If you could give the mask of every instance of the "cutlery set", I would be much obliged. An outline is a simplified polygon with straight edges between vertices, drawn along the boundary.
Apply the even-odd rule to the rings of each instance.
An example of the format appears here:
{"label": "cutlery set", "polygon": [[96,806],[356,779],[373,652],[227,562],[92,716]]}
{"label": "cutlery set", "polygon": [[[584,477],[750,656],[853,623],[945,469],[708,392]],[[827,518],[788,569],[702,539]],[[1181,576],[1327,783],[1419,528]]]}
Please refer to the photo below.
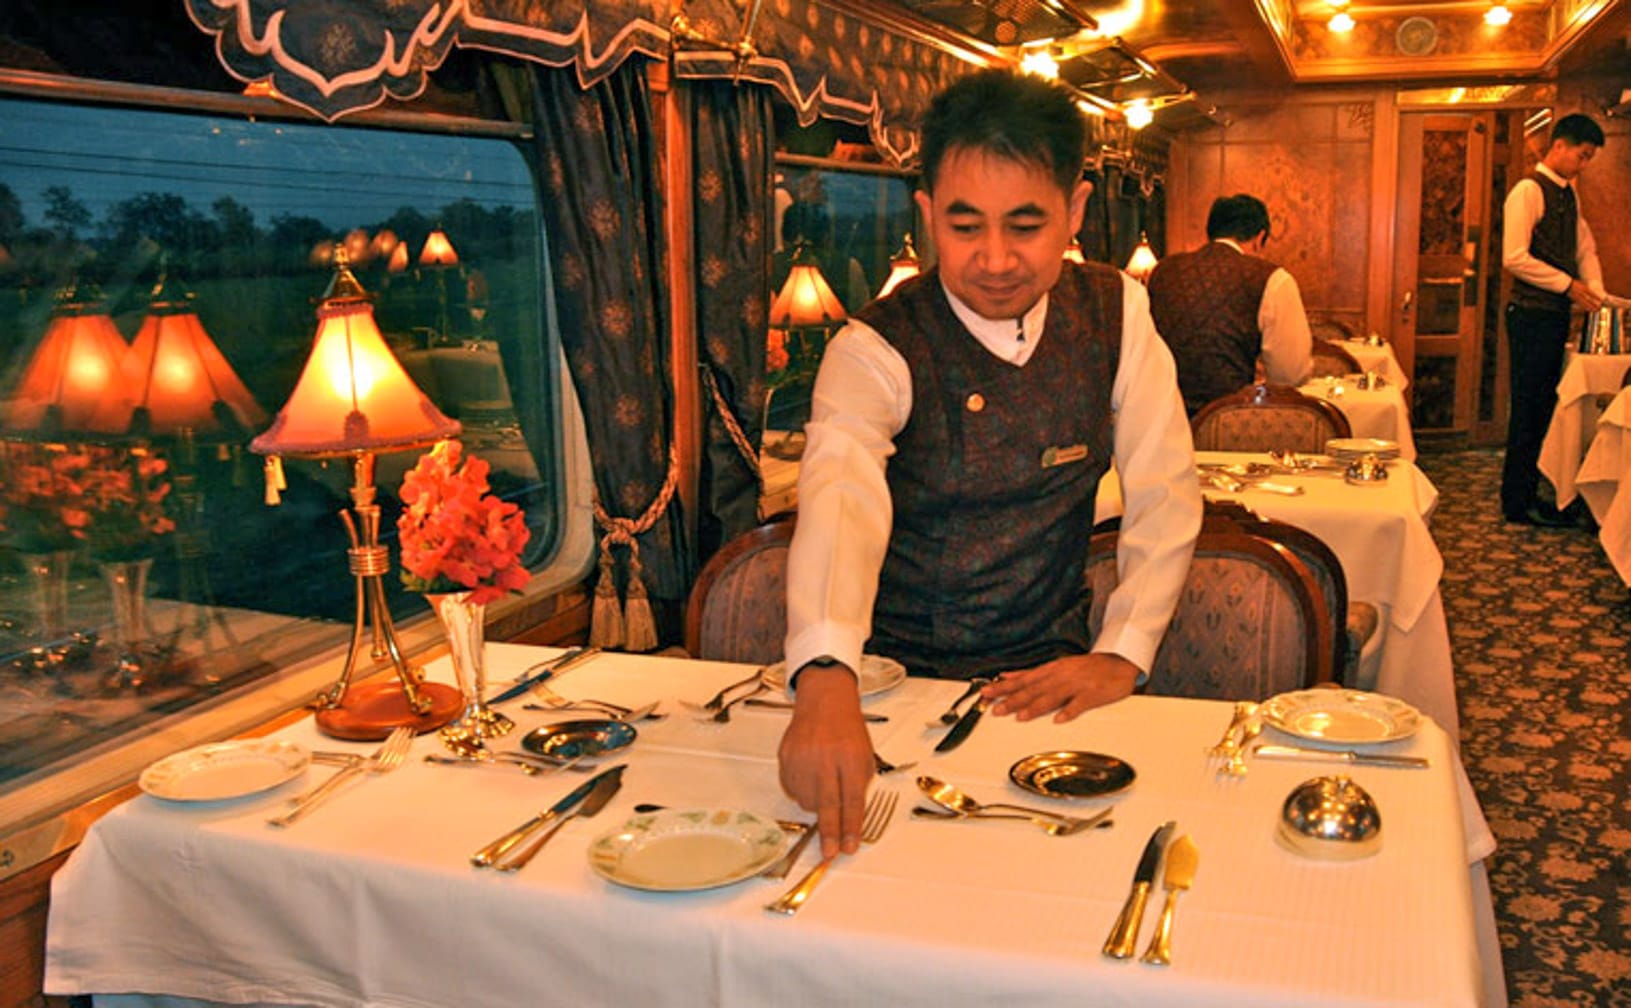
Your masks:
{"label": "cutlery set", "polygon": [[291,807],[285,812],[266,820],[271,825],[285,828],[302,818],[326,798],[337,792],[342,784],[365,773],[379,775],[395,770],[404,761],[413,741],[413,730],[405,725],[394,729],[382,744],[368,757],[355,757],[320,785],[303,794],[291,799]]}
{"label": "cutlery set", "polygon": [[[626,765],[619,764],[601,772],[578,786],[554,804],[478,850],[469,858],[474,866],[507,872],[514,872],[525,866],[571,817],[593,817],[621,788],[621,778]],[[532,844],[513,855],[509,853],[539,831],[543,831]]]}
{"label": "cutlery set", "polygon": [[[1130,959],[1135,952],[1144,912],[1158,873],[1162,874],[1165,901],[1155,930],[1140,961],[1152,965],[1169,965],[1171,961],[1171,939],[1178,894],[1189,889],[1193,884],[1198,867],[1199,855],[1197,847],[1187,834],[1171,840],[1177,822],[1168,821],[1154,831],[1144,847],[1134,873],[1131,889],[1102,948],[1103,955],[1116,959]],[[1166,871],[1160,872],[1164,860]]]}

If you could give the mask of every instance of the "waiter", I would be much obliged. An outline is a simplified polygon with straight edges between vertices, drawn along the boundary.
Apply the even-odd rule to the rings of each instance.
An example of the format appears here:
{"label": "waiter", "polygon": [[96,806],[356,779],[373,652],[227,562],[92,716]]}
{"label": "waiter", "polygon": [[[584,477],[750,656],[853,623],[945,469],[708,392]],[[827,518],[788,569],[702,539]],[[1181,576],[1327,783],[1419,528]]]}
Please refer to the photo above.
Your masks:
{"label": "waiter", "polygon": [[1550,505],[1542,505],[1536,494],[1539,475],[1537,465],[1544,435],[1555,407],[1572,304],[1591,312],[1603,303],[1605,290],[1595,242],[1578,204],[1574,181],[1605,141],[1601,127],[1587,115],[1573,113],[1555,122],[1544,157],[1533,172],[1516,183],[1506,199],[1504,211],[1503,265],[1515,278],[1505,311],[1509,358],[1510,413],[1500,499],[1506,521],[1548,527],[1566,526],[1573,522]]}

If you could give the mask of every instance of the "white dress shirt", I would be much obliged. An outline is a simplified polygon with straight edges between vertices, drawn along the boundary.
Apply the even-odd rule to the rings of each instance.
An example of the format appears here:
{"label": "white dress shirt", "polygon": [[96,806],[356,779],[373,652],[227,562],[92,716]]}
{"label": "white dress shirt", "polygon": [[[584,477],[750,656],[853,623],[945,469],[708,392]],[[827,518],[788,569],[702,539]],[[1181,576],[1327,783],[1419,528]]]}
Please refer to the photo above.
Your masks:
{"label": "white dress shirt", "polygon": [[[1306,381],[1312,374],[1312,333],[1296,281],[1284,267],[1276,267],[1267,282],[1260,301],[1257,322],[1261,335],[1260,357],[1266,378],[1270,383],[1296,386]],[[1247,255],[1237,242],[1228,238],[1219,238],[1220,242]]]}
{"label": "white dress shirt", "polygon": [[[1531,254],[1530,247],[1533,229],[1544,213],[1544,194],[1538,182],[1526,176],[1514,185],[1504,203],[1503,234],[1503,264],[1515,277],[1543,290],[1564,294],[1569,289],[1573,276],[1542,261]],[[1576,261],[1580,279],[1598,295],[1606,293],[1594,239],[1577,199]],[[1574,187],[1543,163],[1539,163],[1535,169],[1566,189]]]}
{"label": "white dress shirt", "polygon": [[[813,658],[828,654],[855,670],[871,628],[871,616],[892,526],[892,503],[885,475],[886,462],[912,411],[912,382],[906,361],[875,329],[852,319],[829,343],[818,373],[799,480],[798,520],[788,563],[788,630],[785,651],[788,669],[797,670]],[[1115,419],[1113,454],[1126,501],[1117,554],[1119,584],[1107,603],[1102,630],[1092,650],[1117,654],[1148,671],[1186,577],[1202,512],[1190,432],[1168,348],[1155,332],[1144,287],[1124,275],[1121,349],[1110,401]],[[946,291],[955,315],[987,350],[1003,360],[1023,367],[1042,337],[1048,302],[1046,295],[1021,319],[983,319]]]}

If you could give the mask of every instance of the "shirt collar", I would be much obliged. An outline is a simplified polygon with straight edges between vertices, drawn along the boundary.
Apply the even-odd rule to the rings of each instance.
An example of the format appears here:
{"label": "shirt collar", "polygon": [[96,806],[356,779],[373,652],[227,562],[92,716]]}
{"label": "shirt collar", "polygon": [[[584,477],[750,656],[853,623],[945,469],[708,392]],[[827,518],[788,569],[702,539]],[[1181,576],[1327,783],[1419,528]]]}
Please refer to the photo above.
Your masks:
{"label": "shirt collar", "polygon": [[1233,239],[1226,237],[1223,237],[1213,240],[1218,243],[1225,245],[1242,254],[1247,254],[1242,246]]}
{"label": "shirt collar", "polygon": [[1543,162],[1536,164],[1537,172],[1546,176],[1560,186],[1566,188],[1571,187],[1571,182],[1563,178]]}
{"label": "shirt collar", "polygon": [[984,346],[1006,359],[1011,355],[998,349],[1019,342],[1022,331],[1024,341],[1034,347],[1042,334],[1049,298],[1047,292],[1017,321],[1013,318],[992,320],[980,315],[954,295],[942,282],[942,288],[956,316]]}

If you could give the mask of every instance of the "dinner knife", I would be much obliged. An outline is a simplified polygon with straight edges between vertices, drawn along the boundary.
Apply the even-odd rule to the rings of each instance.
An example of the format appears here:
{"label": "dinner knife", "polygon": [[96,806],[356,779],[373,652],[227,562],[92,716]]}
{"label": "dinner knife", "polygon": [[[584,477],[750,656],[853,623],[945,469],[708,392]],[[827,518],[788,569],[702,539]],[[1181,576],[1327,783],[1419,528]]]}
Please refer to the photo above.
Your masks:
{"label": "dinner knife", "polygon": [[500,858],[534,831],[559,817],[587,798],[607,775],[619,775],[626,764],[620,764],[601,772],[575,788],[552,806],[475,852],[469,860],[478,867],[490,867]]}
{"label": "dinner knife", "polygon": [[486,701],[490,705],[507,701],[523,695],[540,683],[545,681],[575,665],[587,660],[600,652],[599,647],[577,647],[567,651],[548,662],[537,672],[524,678]]}
{"label": "dinner knife", "polygon": [[573,817],[588,818],[598,813],[619,790],[624,765],[619,765],[594,778],[592,790],[574,810],[562,816],[527,848],[508,860],[496,866],[497,870],[508,873],[517,871],[526,865],[553,836]]}
{"label": "dinner knife", "polygon": [[982,697],[963,714],[934,748],[936,752],[944,753],[955,749],[965,741],[983,715],[990,701]]}
{"label": "dinner knife", "polygon": [[1145,846],[1135,871],[1131,890],[1101,950],[1105,956],[1120,959],[1130,958],[1134,952],[1145,906],[1167,843],[1176,826],[1175,821],[1168,821],[1154,831]]}
{"label": "dinner knife", "polygon": [[1431,765],[1429,759],[1423,757],[1361,752],[1353,750],[1328,750],[1264,744],[1253,748],[1252,753],[1263,758],[1339,762],[1360,765],[1412,768],[1425,768]]}

